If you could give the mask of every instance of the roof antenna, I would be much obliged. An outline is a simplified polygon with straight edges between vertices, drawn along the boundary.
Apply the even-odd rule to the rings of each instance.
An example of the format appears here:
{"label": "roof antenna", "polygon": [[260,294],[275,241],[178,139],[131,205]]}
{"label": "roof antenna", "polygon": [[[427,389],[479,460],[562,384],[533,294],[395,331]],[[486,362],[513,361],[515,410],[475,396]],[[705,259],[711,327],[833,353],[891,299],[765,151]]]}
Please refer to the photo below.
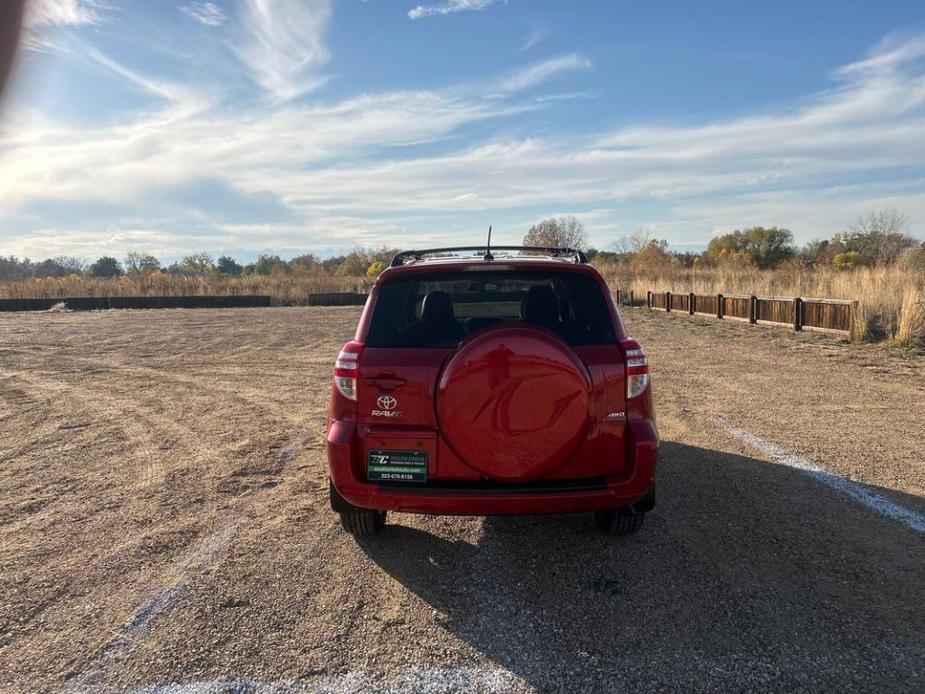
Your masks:
{"label": "roof antenna", "polygon": [[487,243],[485,255],[483,257],[484,260],[489,261],[495,260],[491,252],[490,246],[491,242],[491,238],[492,226],[489,226]]}

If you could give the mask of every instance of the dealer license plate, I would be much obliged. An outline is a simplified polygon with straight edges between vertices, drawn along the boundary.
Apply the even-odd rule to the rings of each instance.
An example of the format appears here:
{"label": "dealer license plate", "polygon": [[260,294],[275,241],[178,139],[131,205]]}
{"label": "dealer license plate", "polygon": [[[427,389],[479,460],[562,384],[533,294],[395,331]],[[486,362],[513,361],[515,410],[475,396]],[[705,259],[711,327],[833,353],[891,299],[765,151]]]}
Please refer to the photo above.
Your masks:
{"label": "dealer license plate", "polygon": [[426,451],[378,450],[369,450],[367,458],[367,477],[369,481],[390,482],[427,482],[427,475],[428,455]]}

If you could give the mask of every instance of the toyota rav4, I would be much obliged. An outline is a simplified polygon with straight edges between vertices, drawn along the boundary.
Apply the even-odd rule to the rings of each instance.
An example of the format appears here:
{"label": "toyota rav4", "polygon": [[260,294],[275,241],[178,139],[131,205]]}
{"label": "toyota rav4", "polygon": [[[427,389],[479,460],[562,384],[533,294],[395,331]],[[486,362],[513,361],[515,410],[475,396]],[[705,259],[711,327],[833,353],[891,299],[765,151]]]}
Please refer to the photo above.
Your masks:
{"label": "toyota rav4", "polygon": [[345,344],[335,362],[326,440],[332,509],[340,514],[344,529],[357,536],[371,535],[383,529],[387,511],[463,515],[524,514],[593,511],[599,528],[610,535],[638,532],[646,513],[654,507],[658,440],[646,357],[639,343],[628,337],[604,280],[579,250],[506,247],[490,249],[458,248],[400,252],[374,284],[353,339]]}

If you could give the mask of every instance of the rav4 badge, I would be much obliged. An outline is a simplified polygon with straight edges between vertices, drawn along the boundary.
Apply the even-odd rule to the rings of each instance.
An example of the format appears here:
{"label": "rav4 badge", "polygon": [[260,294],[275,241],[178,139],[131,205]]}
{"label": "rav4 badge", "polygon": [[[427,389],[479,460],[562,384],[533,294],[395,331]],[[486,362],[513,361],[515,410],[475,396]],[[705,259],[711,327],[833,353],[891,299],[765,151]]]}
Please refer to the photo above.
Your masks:
{"label": "rav4 badge", "polygon": [[378,398],[377,403],[379,409],[375,409],[371,412],[371,416],[376,417],[383,417],[400,418],[403,414],[395,409],[398,405],[397,400],[394,396],[388,395],[383,395]]}

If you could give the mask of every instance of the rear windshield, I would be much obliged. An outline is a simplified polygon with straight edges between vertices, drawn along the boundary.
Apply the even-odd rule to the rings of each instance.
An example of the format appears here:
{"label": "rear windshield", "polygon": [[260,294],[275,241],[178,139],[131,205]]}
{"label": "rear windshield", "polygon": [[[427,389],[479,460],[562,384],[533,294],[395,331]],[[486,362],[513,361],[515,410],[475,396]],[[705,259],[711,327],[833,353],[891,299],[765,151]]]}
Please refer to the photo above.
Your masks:
{"label": "rear windshield", "polygon": [[575,273],[497,272],[448,272],[410,275],[392,280],[380,287],[366,342],[368,347],[414,348],[437,347],[452,347],[471,333],[505,322],[524,322],[552,330],[570,345],[612,344],[616,340],[614,329],[601,287],[595,279]]}

